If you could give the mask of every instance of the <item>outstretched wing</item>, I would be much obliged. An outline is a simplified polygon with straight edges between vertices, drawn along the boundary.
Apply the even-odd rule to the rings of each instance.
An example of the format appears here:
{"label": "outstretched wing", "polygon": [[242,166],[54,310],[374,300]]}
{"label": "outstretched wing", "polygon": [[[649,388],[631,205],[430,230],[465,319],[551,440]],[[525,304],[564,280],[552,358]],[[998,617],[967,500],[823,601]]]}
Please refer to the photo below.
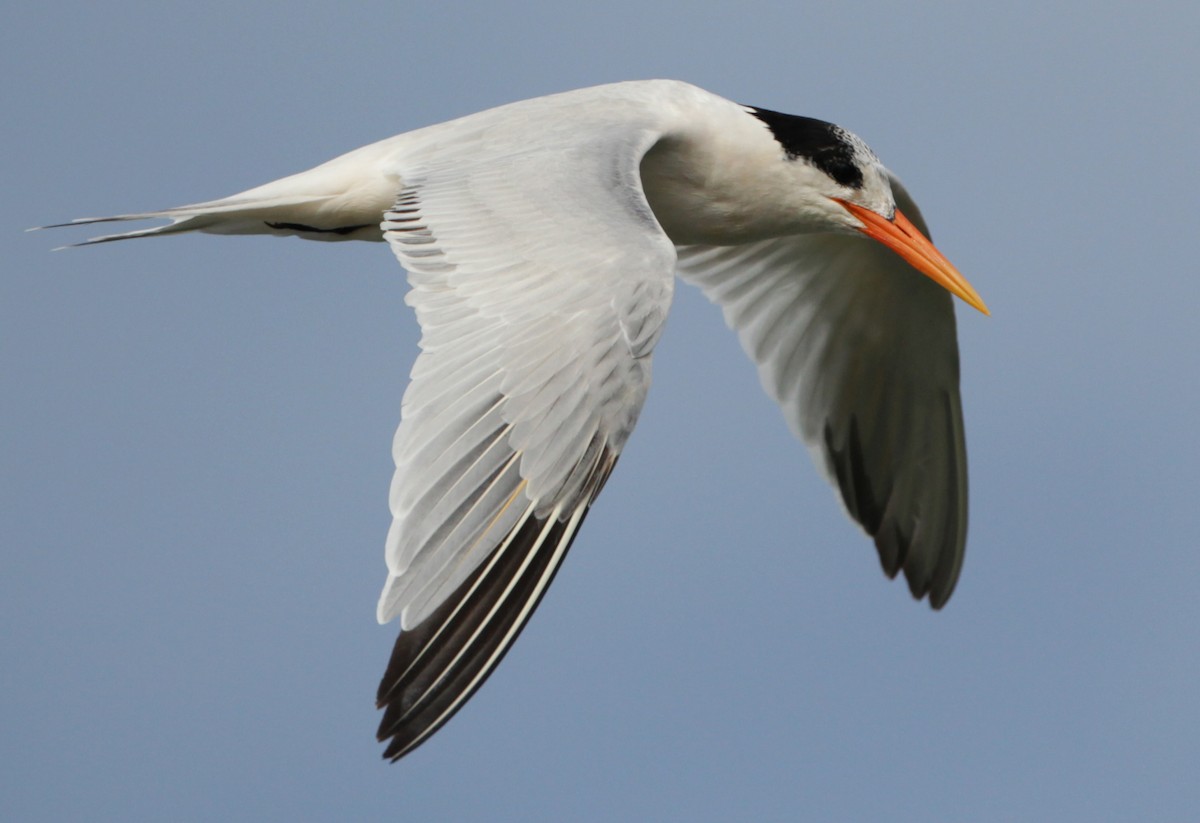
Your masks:
{"label": "outstretched wing", "polygon": [[639,160],[658,137],[651,129],[591,127],[589,141],[579,141],[580,123],[549,116],[540,132],[536,151],[501,121],[445,141],[452,150],[428,149],[413,166],[396,170],[405,187],[383,223],[385,237],[410,275],[410,296],[422,329],[421,352],[414,366],[394,447],[397,468],[391,491],[392,526],[387,543],[388,580],[378,606],[381,623],[400,615],[402,629],[377,697],[384,714],[378,738],[391,740],[384,757],[401,758],[446,722],[493,670],[534,610],[636,422],[649,384],[650,358],[671,298],[675,253],[645,201],[638,174]]}
{"label": "outstretched wing", "polygon": [[[881,244],[858,236],[808,235],[768,240],[742,247],[686,247],[679,250],[680,274],[718,304],[758,369],[766,391],[779,403],[792,430],[810,447],[816,461],[839,489],[848,513],[874,538],[885,573],[894,577],[902,568],[914,597],[929,596],[932,607],[940,609],[953,591],[963,559],[967,525],[967,477],[954,312],[950,295]],[[895,178],[890,178],[897,205],[927,236],[928,230],[913,201]]]}

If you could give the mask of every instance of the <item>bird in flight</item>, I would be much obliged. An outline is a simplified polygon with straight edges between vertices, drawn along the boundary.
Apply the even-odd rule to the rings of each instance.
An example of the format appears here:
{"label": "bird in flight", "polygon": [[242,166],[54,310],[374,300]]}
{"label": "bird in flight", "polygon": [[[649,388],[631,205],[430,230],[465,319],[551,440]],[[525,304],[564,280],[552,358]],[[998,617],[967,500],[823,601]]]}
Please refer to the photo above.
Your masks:
{"label": "bird in flight", "polygon": [[381,624],[399,617],[400,633],[378,691],[384,757],[396,760],[412,751],[444,724],[489,676],[533,613],[626,444],[649,389],[652,353],[664,327],[677,273],[720,307],[790,426],[837,489],[849,514],[873,538],[886,575],[904,572],[912,594],[939,609],[953,592],[963,559],[967,522],[967,475],[952,294],[987,314],[975,290],[933,245],[913,199],[861,139],[834,124],[735,103],[681,81],[653,80],[604,85],[514,103],[376,142],[309,170],[225,198],[158,211],[76,220],[60,226],[164,217],[166,225],[91,239],[79,245],[188,232],[278,235],[328,241],[385,241],[406,270],[422,335],[395,438],[386,580],[376,614]]}

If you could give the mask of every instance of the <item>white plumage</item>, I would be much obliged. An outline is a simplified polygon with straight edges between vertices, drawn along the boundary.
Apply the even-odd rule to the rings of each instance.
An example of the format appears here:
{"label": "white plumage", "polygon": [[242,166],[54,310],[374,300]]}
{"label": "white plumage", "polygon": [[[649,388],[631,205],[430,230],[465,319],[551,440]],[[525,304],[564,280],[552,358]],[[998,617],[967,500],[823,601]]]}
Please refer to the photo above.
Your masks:
{"label": "white plumage", "polygon": [[312,169],[218,201],[75,223],[167,217],[169,225],[99,238],[87,243],[189,231],[291,235],[323,240],[386,240],[408,273],[422,337],[395,440],[387,580],[377,610],[381,623],[400,616],[402,631],[379,693],[388,757],[399,758],[434,733],[488,676],[532,613],[631,434],[649,387],[652,352],[663,329],[677,272],[721,307],[791,426],[841,493],[849,513],[874,537],[886,573],[905,571],[912,592],[940,607],[950,595],[961,567],[967,522],[966,468],[953,308],[946,288],[986,312],[976,293],[912,225],[927,233],[914,202],[860,139],[831,124],[738,105],[683,82],[645,81],[602,86],[516,103],[372,144]]}

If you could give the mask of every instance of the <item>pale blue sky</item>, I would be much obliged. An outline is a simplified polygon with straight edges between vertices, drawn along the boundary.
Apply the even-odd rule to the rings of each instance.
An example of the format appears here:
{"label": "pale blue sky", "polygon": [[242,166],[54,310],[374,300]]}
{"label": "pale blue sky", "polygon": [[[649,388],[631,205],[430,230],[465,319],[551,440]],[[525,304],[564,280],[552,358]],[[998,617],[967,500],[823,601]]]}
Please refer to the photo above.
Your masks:
{"label": "pale blue sky", "polygon": [[[66,3],[12,6],[0,35],[3,86],[0,317],[0,623],[0,818],[7,820],[913,820],[1028,821],[1187,820],[1200,808],[1198,457],[1200,272],[1195,261],[1200,13],[1194,3],[1008,3],[983,11],[978,4],[614,3]],[[836,121],[863,136],[922,204],[939,246],[986,298],[994,317],[959,311],[972,498],[968,559],[955,598],[937,615],[880,574],[872,545],[849,523],[785,426],[716,310],[683,286],[656,357],[654,386],[638,431],[538,614],[494,677],[435,739],[394,767],[379,760],[372,696],[396,630],[376,626],[392,436],[417,334],[400,269],[384,246],[193,236],[49,253],[87,232],[20,233],[27,225],[220,197],[402,131],[512,100],[606,81],[663,76],[685,79],[742,102]]]}

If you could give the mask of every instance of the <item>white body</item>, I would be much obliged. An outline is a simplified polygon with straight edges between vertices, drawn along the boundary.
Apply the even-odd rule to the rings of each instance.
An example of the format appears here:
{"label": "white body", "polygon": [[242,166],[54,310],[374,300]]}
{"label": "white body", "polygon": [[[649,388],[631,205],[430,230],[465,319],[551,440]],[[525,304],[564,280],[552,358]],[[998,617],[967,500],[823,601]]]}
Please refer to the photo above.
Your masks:
{"label": "white body", "polygon": [[909,196],[855,137],[849,141],[865,179],[853,190],[838,185],[815,166],[787,155],[770,129],[746,108],[683,82],[645,81],[604,86],[516,103],[371,144],[312,169],[217,201],[112,219],[171,218],[168,226],[98,240],[179,232],[292,234],[319,240],[386,240],[408,271],[423,336],[395,441],[387,581],[377,611],[381,622],[400,616],[403,633],[379,699],[390,707],[381,736],[415,723],[388,753],[400,757],[437,729],[488,675],[531,613],[631,433],[649,386],[651,354],[663,328],[677,271],[721,306],[791,426],[841,492],[850,513],[874,536],[886,572],[905,570],[912,591],[942,605],[957,579],[966,534],[966,472],[951,296],[881,245],[859,235],[861,224],[831,198],[845,198],[890,219],[897,205],[925,229]]}

